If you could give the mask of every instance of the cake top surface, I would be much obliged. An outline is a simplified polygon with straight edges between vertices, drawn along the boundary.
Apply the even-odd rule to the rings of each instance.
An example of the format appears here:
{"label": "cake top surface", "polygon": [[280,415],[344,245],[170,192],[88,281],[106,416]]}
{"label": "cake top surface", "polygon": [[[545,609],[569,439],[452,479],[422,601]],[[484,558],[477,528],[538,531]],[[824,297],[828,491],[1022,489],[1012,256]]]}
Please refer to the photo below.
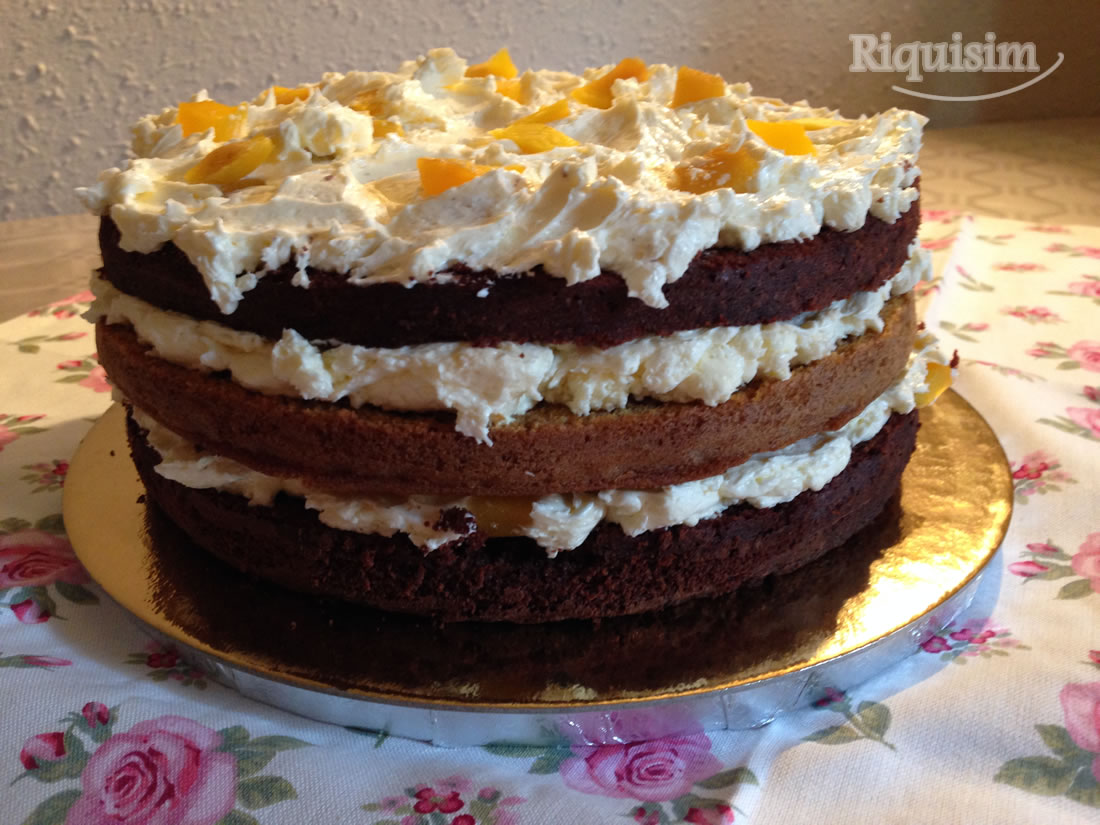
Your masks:
{"label": "cake top surface", "polygon": [[78,191],[88,208],[116,222],[123,249],[147,253],[173,241],[198,269],[220,311],[231,314],[263,272],[296,261],[299,287],[308,288],[308,267],[344,273],[354,283],[443,281],[454,264],[502,273],[520,273],[538,267],[573,284],[612,270],[623,278],[631,295],[656,308],[667,304],[662,289],[682,275],[697,252],[716,245],[752,249],[762,243],[812,237],[824,227],[858,230],[869,215],[892,223],[916,201],[917,157],[925,118],[901,109],[849,120],[830,110],[753,96],[749,87],[687,68],[644,64],[635,58],[576,74],[549,70],[517,72],[505,52],[473,67],[449,49],[437,49],[395,71],[327,74],[318,82],[291,89],[275,87],[238,106],[219,104],[200,92],[193,100],[142,118],[133,128],[132,157],[123,169],[106,169],[96,184]]}

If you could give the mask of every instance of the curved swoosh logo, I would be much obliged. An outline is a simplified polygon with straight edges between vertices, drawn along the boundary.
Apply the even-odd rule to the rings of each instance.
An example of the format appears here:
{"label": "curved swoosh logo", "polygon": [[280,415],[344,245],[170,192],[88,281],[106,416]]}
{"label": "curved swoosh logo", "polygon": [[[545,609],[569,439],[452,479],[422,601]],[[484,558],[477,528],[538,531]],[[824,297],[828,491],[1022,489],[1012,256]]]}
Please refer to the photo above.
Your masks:
{"label": "curved swoosh logo", "polygon": [[1016,92],[1038,83],[1056,70],[1064,60],[1064,54],[1059,52],[1058,57],[1052,66],[1041,74],[1026,82],[1006,90],[982,95],[964,96],[951,96],[939,95],[921,92],[895,85],[890,88],[895,91],[912,96],[927,99],[941,101],[978,101],[1002,97]]}

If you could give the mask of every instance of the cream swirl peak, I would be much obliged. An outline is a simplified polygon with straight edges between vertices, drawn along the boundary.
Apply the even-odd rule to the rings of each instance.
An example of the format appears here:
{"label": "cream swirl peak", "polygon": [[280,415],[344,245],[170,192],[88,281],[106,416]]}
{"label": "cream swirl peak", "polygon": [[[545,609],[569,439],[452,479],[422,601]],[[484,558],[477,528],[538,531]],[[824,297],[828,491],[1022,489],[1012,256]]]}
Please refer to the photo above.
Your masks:
{"label": "cream swirl peak", "polygon": [[[710,96],[674,105],[680,71],[660,64],[607,84],[604,102],[580,92],[611,75],[611,67],[589,70],[582,76],[556,71],[528,71],[517,79],[467,76],[468,64],[449,49],[437,49],[393,72],[326,74],[319,83],[292,90],[272,89],[237,107],[219,106],[201,93],[191,102],[144,118],[134,127],[133,154],[125,169],[108,169],[92,187],[78,190],[88,209],[110,217],[120,229],[122,249],[147,253],[173,241],[198,269],[221,312],[229,314],[264,273],[294,259],[299,269],[298,286],[308,288],[307,266],[342,273],[353,283],[399,282],[410,285],[442,279],[453,264],[517,274],[537,266],[574,284],[611,270],[623,277],[631,295],[656,308],[667,305],[662,288],[680,278],[697,252],[718,244],[751,250],[762,243],[812,237],[824,226],[855,231],[870,215],[892,223],[917,200],[918,154],[924,117],[897,109],[868,117],[844,119],[831,110],[752,96],[747,84],[720,84]],[[801,134],[799,149],[773,135],[773,121],[789,121]],[[444,161],[443,183],[430,162]]]}

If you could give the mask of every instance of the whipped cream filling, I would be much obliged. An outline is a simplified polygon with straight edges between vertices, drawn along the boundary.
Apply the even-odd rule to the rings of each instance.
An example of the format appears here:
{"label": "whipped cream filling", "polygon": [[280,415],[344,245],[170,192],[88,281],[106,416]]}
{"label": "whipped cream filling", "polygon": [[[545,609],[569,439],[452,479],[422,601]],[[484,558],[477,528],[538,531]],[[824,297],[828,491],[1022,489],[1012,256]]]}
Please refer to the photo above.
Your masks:
{"label": "whipped cream filling", "polygon": [[719,405],[759,375],[784,380],[793,367],[826,357],[844,338],[882,330],[881,310],[890,298],[908,292],[928,274],[929,256],[915,241],[908,260],[894,277],[876,291],[859,293],[814,313],[772,324],[704,329],[641,338],[605,349],[587,346],[505,343],[492,347],[476,347],[463,343],[436,343],[394,348],[371,348],[333,342],[311,342],[289,328],[278,342],[165,310],[125,294],[99,278],[93,285],[97,297],[90,314],[113,323],[128,323],[160,358],[191,368],[229,371],[238,384],[259,392],[331,401],[347,398],[356,407],[367,404],[394,411],[454,410],[457,431],[491,445],[491,426],[520,415],[542,402],[562,404],[578,415],[624,408],[631,398]]}
{"label": "whipped cream filling", "polygon": [[[591,69],[581,76],[559,71],[528,71],[521,76],[521,104],[499,91],[497,78],[464,78],[467,62],[448,49],[437,49],[393,72],[330,73],[308,88],[309,98],[279,105],[270,91],[245,105],[241,135],[270,137],[278,150],[238,188],[186,182],[184,174],[219,145],[213,128],[184,136],[174,107],[144,118],[133,127],[132,158],[124,168],[111,168],[78,194],[91,212],[110,216],[120,229],[122,249],[147,253],[173,241],[201,273],[212,298],[227,315],[267,271],[294,259],[299,269],[298,285],[308,289],[307,265],[345,274],[351,283],[398,282],[411,286],[440,277],[454,263],[511,274],[537,266],[572,283],[594,278],[603,270],[620,273],[631,295],[656,308],[668,305],[662,289],[682,276],[695,254],[717,244],[752,249],[763,243],[813,237],[825,225],[844,230],[858,230],[870,215],[892,223],[917,200],[918,154],[925,117],[903,109],[847,120],[831,110],[752,96],[748,84],[725,84],[725,94],[672,108],[676,67],[650,65],[648,80],[615,80],[611,107],[600,110],[569,99],[569,92],[612,68]],[[747,149],[758,165],[744,193],[725,187],[694,195],[671,186],[677,165],[722,146]],[[571,112],[550,124],[578,143],[524,155],[516,143],[490,133],[565,97]],[[802,117],[830,118],[836,123],[807,133],[816,153],[791,156],[772,147],[746,127],[746,119],[778,121]],[[431,198],[421,191],[416,162],[425,157],[466,160],[495,169]]]}
{"label": "whipped cream filling", "polygon": [[874,437],[893,413],[909,413],[916,405],[915,395],[927,390],[926,375],[928,362],[944,363],[931,336],[921,335],[905,370],[888,389],[841,429],[814,435],[776,451],[759,454],[720,475],[653,490],[610,490],[593,493],[554,494],[533,500],[427,496],[350,498],[332,495],[310,488],[296,479],[280,478],[257,472],[229,458],[204,453],[138,410],[133,411],[139,424],[149,431],[148,441],[163,459],[155,469],[160,475],[190,488],[222,490],[244,496],[254,505],[270,505],[279,492],[301,497],[322,523],[338,529],[389,536],[402,532],[426,552],[467,535],[440,527],[440,516],[452,507],[484,514],[486,522],[503,511],[511,514],[504,534],[531,537],[551,555],[579,546],[600,521],[615,523],[629,536],[676,525],[692,525],[720,514],[725,508],[744,502],[763,509],[791,500],[804,491],[821,489],[847,467],[853,446]]}

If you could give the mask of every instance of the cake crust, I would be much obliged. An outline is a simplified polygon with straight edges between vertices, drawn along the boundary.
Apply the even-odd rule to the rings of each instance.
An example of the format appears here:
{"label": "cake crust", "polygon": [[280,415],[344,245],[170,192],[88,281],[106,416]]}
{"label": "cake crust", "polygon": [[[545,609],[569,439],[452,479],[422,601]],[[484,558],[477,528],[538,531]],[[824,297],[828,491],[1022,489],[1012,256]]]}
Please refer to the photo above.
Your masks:
{"label": "cake crust", "polygon": [[449,282],[407,286],[391,283],[354,285],[344,275],[307,268],[308,289],[292,285],[298,267],[292,262],[265,274],[232,314],[223,315],[211,298],[201,276],[180,249],[170,242],[149,255],[121,250],[118,229],[108,215],[101,218],[100,243],[104,264],[100,275],[121,291],[165,309],[278,340],[287,327],[312,340],[332,340],[372,347],[392,347],[458,340],[484,346],[506,341],[552,344],[569,342],[606,348],[646,335],[665,335],[684,330],[770,323],[821,309],[856,292],[875,290],[900,270],[920,223],[919,208],[916,204],[891,225],[872,216],[854,233],[825,228],[810,240],[767,244],[750,252],[729,248],[713,248],[699,253],[681,278],[664,289],[669,305],[659,310],[629,296],[623,279],[608,271],[592,280],[572,285],[541,270],[510,276],[458,267],[448,270]]}
{"label": "cake crust", "polygon": [[627,536],[616,524],[599,524],[581,546],[549,560],[533,540],[518,538],[485,539],[481,532],[424,554],[401,533],[391,538],[328,528],[297,498],[279,495],[271,508],[251,507],[243,496],[186,487],[157,474],[153,468],[160,459],[131,417],[128,427],[134,460],[152,500],[196,542],[234,567],[294,590],[335,597],[401,613],[429,614],[447,620],[538,621],[628,614],[735,591],[740,585],[796,569],[849,538],[875,518],[894,492],[915,444],[919,417],[914,413],[892,417],[874,439],[856,445],[846,470],[819,491],[803,493],[787,503],[764,509],[739,504],[691,527],[683,525]]}
{"label": "cake crust", "polygon": [[486,539],[481,533],[423,554],[402,533],[391,537],[347,532],[325,526],[297,499],[280,494],[270,508],[251,507],[245,498],[228,493],[187,488],[156,474],[157,453],[146,443],[138,425],[129,418],[128,433],[135,462],[152,501],[200,545],[237,569],[295,590],[371,605],[385,610],[432,615],[449,622],[469,620],[535,622],[632,614],[704,597],[727,594],[752,581],[794,570],[848,539],[874,519],[894,493],[915,444],[919,420],[914,413],[893,416],[874,438],[855,447],[847,469],[819,491],[803,493],[787,503],[763,510],[739,504],[693,526],[676,526],[627,537],[616,524],[600,524],[581,546],[551,559],[532,540],[519,538]]}
{"label": "cake crust", "polygon": [[722,405],[635,402],[622,410],[578,416],[557,405],[543,405],[491,430],[492,447],[455,432],[453,413],[399,413],[254,393],[217,373],[200,373],[154,357],[127,326],[97,323],[98,355],[115,384],[138,408],[186,439],[270,475],[300,478],[312,486],[341,494],[419,494],[540,496],[552,493],[622,488],[649,489],[719,474],[753,455],[780,448],[815,433],[839,428],[884,391],[905,367],[916,327],[913,297],[892,298],[884,310],[884,332],[846,340],[830,356],[794,369],[789,380],[755,380]]}

